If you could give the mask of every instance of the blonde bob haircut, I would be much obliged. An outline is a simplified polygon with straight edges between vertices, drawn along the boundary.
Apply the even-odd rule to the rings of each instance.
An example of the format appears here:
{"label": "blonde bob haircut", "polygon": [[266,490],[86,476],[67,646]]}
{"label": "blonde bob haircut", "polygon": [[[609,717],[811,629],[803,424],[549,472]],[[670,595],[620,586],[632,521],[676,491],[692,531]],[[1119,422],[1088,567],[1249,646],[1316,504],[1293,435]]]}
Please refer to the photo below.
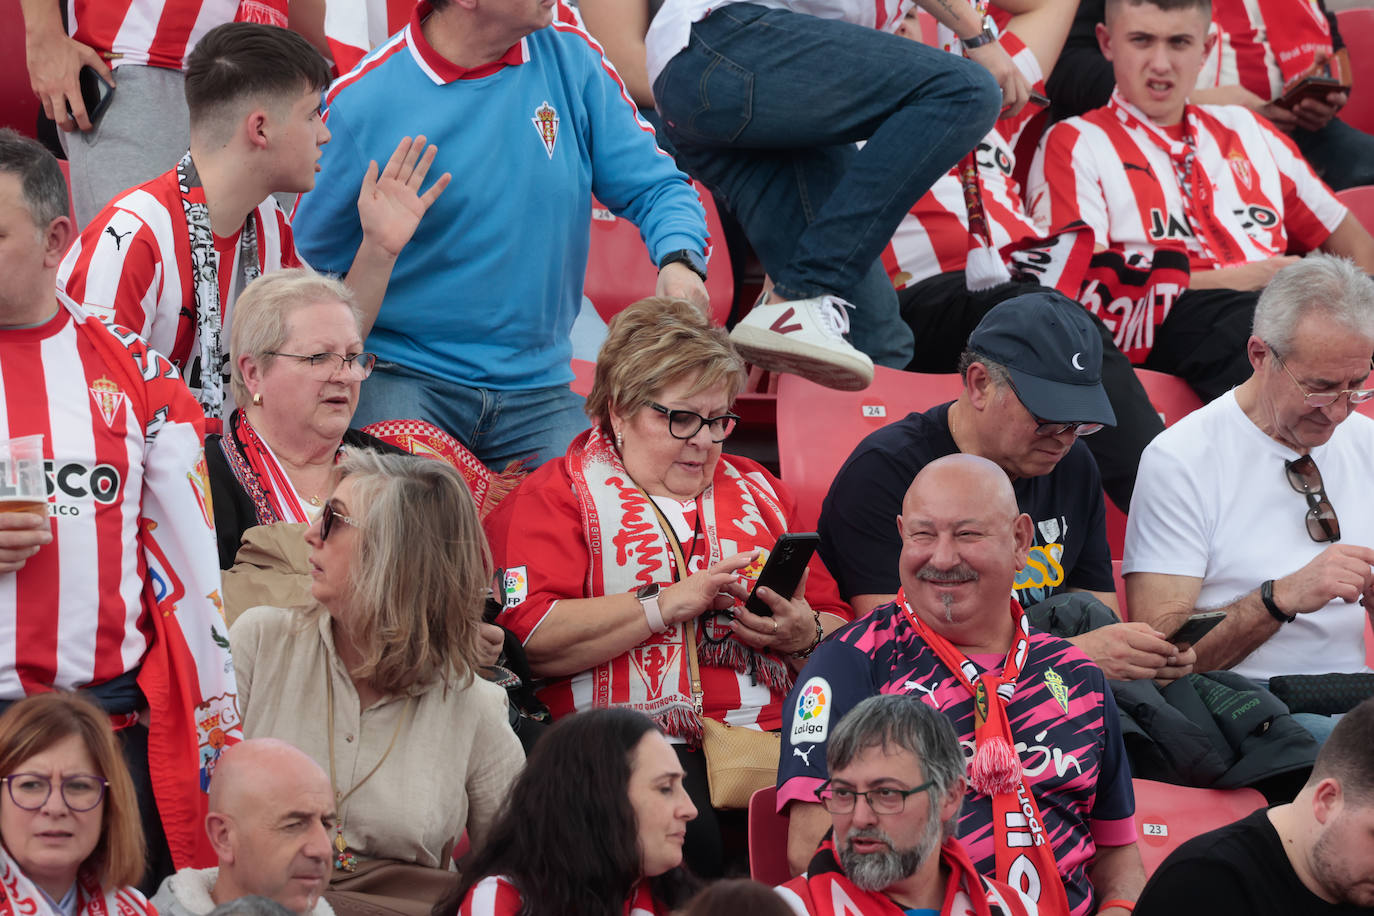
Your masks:
{"label": "blonde bob haircut", "polygon": [[105,891],[136,884],[143,876],[145,865],[144,839],[134,786],[110,723],[109,715],[85,697],[70,692],[54,691],[19,699],[0,718],[0,776],[12,775],[26,761],[71,736],[78,736],[107,784],[99,842],[79,871],[96,880]]}
{"label": "blonde bob haircut", "polygon": [[459,472],[446,461],[409,455],[384,454],[366,449],[350,449],[337,467],[338,479],[352,480],[352,495],[345,512],[356,521],[357,546],[351,569],[351,603],[347,626],[363,657],[360,665],[349,672],[388,694],[424,689],[437,681],[466,683],[478,666],[479,630],[484,601],[493,573],[491,556],[471,493]]}
{"label": "blonde bob haircut", "polygon": [[248,284],[234,304],[230,333],[231,387],[235,403],[241,407],[247,406],[251,399],[238,364],[239,356],[246,353],[264,368],[276,359],[269,353],[281,349],[290,334],[289,320],[296,309],[317,304],[342,303],[348,307],[353,317],[356,332],[361,338],[362,314],[353,291],[342,282],[305,268],[290,268],[263,274]]}
{"label": "blonde bob haircut", "polygon": [[609,433],[611,412],[627,418],[672,384],[695,376],[687,397],[724,383],[731,403],[746,384],[745,364],[723,328],[713,327],[702,310],[685,300],[663,297],[651,297],[636,302],[614,316],[598,356],[592,388],[584,405],[589,418]]}

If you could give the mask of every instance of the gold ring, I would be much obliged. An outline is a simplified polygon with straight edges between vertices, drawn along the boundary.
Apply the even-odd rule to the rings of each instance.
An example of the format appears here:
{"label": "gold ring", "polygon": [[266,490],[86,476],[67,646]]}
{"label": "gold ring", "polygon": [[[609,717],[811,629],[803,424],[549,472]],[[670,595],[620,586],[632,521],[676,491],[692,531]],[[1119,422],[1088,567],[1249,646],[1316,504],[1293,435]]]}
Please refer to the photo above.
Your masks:
{"label": "gold ring", "polygon": [[775,619],[772,621],[773,625],[773,635],[777,634],[779,630],[779,622]]}

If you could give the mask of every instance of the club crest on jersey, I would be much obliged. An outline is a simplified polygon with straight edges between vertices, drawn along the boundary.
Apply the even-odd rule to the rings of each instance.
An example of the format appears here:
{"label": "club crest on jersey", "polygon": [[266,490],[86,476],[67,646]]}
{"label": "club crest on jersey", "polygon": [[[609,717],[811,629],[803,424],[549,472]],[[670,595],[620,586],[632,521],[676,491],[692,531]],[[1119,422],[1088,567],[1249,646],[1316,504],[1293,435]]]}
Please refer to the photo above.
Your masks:
{"label": "club crest on jersey", "polygon": [[1067,715],[1069,711],[1068,704],[1068,690],[1061,676],[1052,668],[1048,668],[1044,675],[1044,680],[1054,698]]}
{"label": "club crest on jersey", "polygon": [[1238,150],[1227,155],[1227,162],[1236,179],[1248,190],[1252,188],[1252,176],[1249,160]]}
{"label": "club crest on jersey", "polygon": [[108,426],[112,427],[126,396],[115,382],[103,376],[91,383],[89,390],[99,412]]}
{"label": "club crest on jersey", "polygon": [[556,110],[546,100],[534,111],[534,116],[531,120],[535,127],[550,159],[552,159],[556,143],[560,119]]}
{"label": "club crest on jersey", "polygon": [[193,471],[186,473],[203,519],[208,527],[213,527],[213,512],[207,462],[203,449]]}

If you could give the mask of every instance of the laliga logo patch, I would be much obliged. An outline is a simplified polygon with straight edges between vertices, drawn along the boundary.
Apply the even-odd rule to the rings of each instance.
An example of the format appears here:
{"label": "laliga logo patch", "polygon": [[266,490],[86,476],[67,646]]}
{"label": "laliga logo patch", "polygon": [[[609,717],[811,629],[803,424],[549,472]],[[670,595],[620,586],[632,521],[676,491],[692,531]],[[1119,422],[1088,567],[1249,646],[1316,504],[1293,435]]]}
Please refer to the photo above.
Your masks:
{"label": "laliga logo patch", "polygon": [[556,142],[560,118],[555,109],[545,100],[535,111],[532,121],[548,154],[549,159],[552,159]]}
{"label": "laliga logo patch", "polygon": [[790,743],[794,745],[805,743],[821,743],[827,739],[830,713],[833,704],[831,687],[823,677],[812,677],[804,684],[799,692],[793,723],[790,734]]}
{"label": "laliga logo patch", "polygon": [[526,600],[528,587],[527,569],[525,565],[506,568],[503,580],[503,588],[505,595],[505,607],[509,608],[517,606]]}

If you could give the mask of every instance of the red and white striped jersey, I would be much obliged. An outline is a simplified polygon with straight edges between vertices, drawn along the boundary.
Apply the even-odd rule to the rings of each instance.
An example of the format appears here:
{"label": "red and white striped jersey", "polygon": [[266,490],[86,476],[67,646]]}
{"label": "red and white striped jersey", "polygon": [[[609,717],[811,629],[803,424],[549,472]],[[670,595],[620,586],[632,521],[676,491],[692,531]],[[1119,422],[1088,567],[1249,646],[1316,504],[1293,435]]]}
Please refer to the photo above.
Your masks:
{"label": "red and white striped jersey", "polygon": [[[903,219],[881,258],[894,287],[901,289],[940,273],[964,270],[970,246],[968,210],[957,164],[922,196]],[[1038,235],[1035,224],[1027,214],[1019,185],[1013,178],[1016,144],[1022,132],[1041,109],[1028,103],[1016,117],[999,120],[975,150],[981,186],[982,203],[993,245],[998,251],[1021,240]],[[1004,33],[999,40],[1018,68],[1037,91],[1044,93],[1043,75],[1034,55],[1014,33]]]}
{"label": "red and white striped jersey", "polygon": [[1184,128],[1197,147],[1187,192],[1178,175],[1186,162],[1187,141],[1170,137],[1116,93],[1108,105],[1051,127],[1038,151],[1028,180],[1030,209],[1038,225],[1053,233],[1080,219],[1093,231],[1096,245],[1123,252],[1129,261],[1138,255],[1148,259],[1159,246],[1186,250],[1194,271],[1265,259],[1291,251],[1306,252],[1318,248],[1344,219],[1347,210],[1313,172],[1291,141],[1262,119],[1241,106],[1186,106]]}
{"label": "red and white striped jersey", "polygon": [[1313,64],[1318,55],[1328,56],[1333,52],[1332,34],[1324,11],[1317,0],[1213,0],[1212,17],[1220,31],[1213,55],[1217,56],[1217,67],[1206,67],[1198,84],[1199,88],[1239,84],[1267,101],[1281,96],[1285,83],[1292,80]]}
{"label": "red and white striped jersey", "polygon": [[[191,242],[175,168],[115,198],[90,222],[65,255],[57,274],[57,286],[99,319],[136,330],[157,351],[167,355],[195,394],[200,389],[199,336],[191,269]],[[288,218],[271,196],[253,212],[261,273],[303,265],[295,250]],[[239,233],[228,239],[216,238],[216,263],[231,252],[234,259],[231,270],[218,270],[225,340],[232,317],[232,306],[242,288],[243,271],[239,262]],[[192,200],[205,200],[202,187],[191,189]],[[226,386],[224,411],[229,412],[231,397]]]}
{"label": "red and white striped jersey", "polygon": [[224,626],[218,608],[220,586],[206,463],[203,456],[204,417],[170,363],[130,331],[105,326],[68,303],[40,327],[0,330],[0,439],[42,433],[47,468],[48,510],[54,538],[14,573],[0,574],[0,699],[14,699],[55,687],[67,689],[104,682],[140,666],[149,647],[159,602],[174,610],[193,645],[209,638],[211,625]]}
{"label": "red and white striped jersey", "polygon": [[337,74],[347,74],[374,48],[385,42],[387,38],[403,29],[409,21],[417,0],[329,0],[325,5],[324,29]]}
{"label": "red and white striped jersey", "polygon": [[67,0],[69,34],[75,39],[92,47],[115,68],[126,63],[182,70],[185,58],[203,35],[215,26],[233,21],[239,4],[237,0]]}
{"label": "red and white striped jersey", "polygon": [[[517,916],[522,911],[523,901],[521,894],[509,880],[502,876],[487,876],[477,883],[468,893],[459,907],[457,916]],[[668,913],[668,908],[654,900],[648,882],[639,882],[632,897],[624,903],[622,913],[626,916],[655,916]]]}

